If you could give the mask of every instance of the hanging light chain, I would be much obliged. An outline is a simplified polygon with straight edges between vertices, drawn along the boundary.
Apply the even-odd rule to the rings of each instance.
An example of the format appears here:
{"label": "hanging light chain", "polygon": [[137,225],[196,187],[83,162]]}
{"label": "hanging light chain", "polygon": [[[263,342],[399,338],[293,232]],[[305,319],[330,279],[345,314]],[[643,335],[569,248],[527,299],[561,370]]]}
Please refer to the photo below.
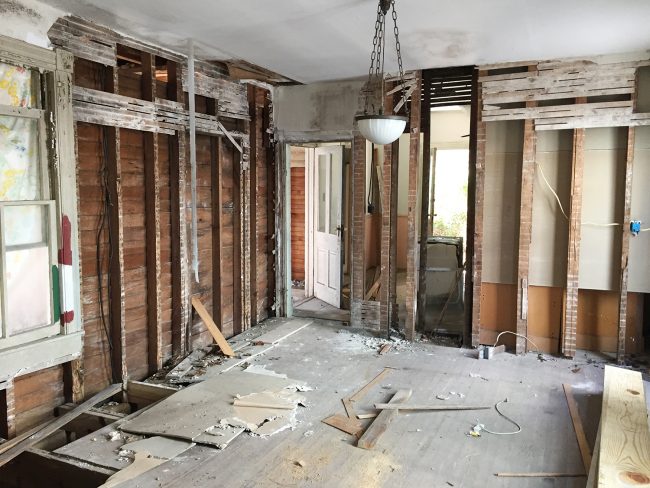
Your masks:
{"label": "hanging light chain", "polygon": [[394,28],[395,42],[397,55],[399,74],[399,82],[402,87],[402,97],[404,101],[404,105],[407,116],[409,113],[409,109],[406,98],[407,98],[407,91],[404,78],[404,74],[401,53],[401,47],[399,39],[399,31],[397,23],[397,14],[395,6],[395,0],[392,0],[392,16],[394,23]]}

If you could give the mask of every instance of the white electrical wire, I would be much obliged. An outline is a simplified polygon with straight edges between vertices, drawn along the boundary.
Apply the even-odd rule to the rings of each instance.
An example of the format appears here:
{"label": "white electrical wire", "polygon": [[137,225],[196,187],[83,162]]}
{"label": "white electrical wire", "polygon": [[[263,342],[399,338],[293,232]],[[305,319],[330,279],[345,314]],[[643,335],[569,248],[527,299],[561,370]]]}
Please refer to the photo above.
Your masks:
{"label": "white electrical wire", "polygon": [[[491,431],[486,428],[482,423],[482,430],[488,433],[495,435],[512,435],[520,433],[522,430],[521,426],[515,421],[508,417],[500,411],[499,406],[502,402],[503,403],[509,402],[507,398],[504,400],[499,402],[494,406],[498,414],[513,424],[517,427],[517,431],[507,432],[499,432]],[[477,421],[478,423],[478,418]]]}
{"label": "white electrical wire", "polygon": [[617,223],[605,223],[587,222],[582,222],[582,225],[588,226],[603,227],[621,226],[623,224]]}
{"label": "white electrical wire", "polygon": [[536,162],[537,167],[538,167],[543,180],[547,186],[554,196],[559,206],[562,213],[567,220],[569,220],[569,218],[566,213],[560,200],[559,197],[556,192],[548,181],[540,164]]}
{"label": "white electrical wire", "polygon": [[527,337],[523,335],[510,331],[503,331],[498,334],[493,347],[496,347],[500,337],[504,334],[511,334],[517,336],[526,340],[532,344],[535,348],[535,352],[540,353],[541,351],[537,345],[531,340]]}

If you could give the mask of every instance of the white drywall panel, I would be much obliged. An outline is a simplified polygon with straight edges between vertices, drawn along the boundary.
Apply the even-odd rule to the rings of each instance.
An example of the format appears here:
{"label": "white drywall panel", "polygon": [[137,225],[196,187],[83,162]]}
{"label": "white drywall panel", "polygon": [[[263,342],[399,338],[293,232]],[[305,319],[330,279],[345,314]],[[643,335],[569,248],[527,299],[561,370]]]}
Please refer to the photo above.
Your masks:
{"label": "white drywall panel", "polygon": [[[643,228],[650,228],[650,126],[635,127],[635,151],[633,169],[631,220],[641,220]],[[628,291],[650,293],[650,230],[630,238],[630,243],[628,267],[629,271],[628,280]],[[624,231],[628,231],[628,222]]]}
{"label": "white drywall panel", "polygon": [[516,283],[519,212],[519,195],[523,142],[523,121],[506,121],[504,122],[490,122],[486,124],[485,189],[483,220],[483,263],[482,278],[484,282],[511,284]]}
{"label": "white drywall panel", "polygon": [[607,290],[619,290],[619,278],[622,226],[606,226],[606,224],[621,223],[623,209],[627,130],[623,128],[586,129],[585,138],[581,236],[579,270],[579,287],[584,289]]}
{"label": "white drywall panel", "polygon": [[[568,237],[568,221],[562,212],[553,191],[558,195],[564,211],[568,213],[570,188],[573,130],[560,130],[556,131],[537,131],[536,164],[533,193],[532,237],[530,251],[529,286],[563,287],[566,283],[566,268]],[[543,180],[545,175],[548,184]]]}

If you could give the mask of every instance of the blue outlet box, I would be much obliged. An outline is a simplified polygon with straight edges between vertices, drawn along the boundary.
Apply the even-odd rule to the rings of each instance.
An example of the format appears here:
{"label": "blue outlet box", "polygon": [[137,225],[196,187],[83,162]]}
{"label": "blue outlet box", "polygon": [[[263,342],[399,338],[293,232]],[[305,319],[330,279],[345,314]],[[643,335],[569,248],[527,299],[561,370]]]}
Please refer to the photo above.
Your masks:
{"label": "blue outlet box", "polygon": [[638,235],[641,230],[641,221],[631,221],[630,224],[630,230],[633,236],[634,236]]}

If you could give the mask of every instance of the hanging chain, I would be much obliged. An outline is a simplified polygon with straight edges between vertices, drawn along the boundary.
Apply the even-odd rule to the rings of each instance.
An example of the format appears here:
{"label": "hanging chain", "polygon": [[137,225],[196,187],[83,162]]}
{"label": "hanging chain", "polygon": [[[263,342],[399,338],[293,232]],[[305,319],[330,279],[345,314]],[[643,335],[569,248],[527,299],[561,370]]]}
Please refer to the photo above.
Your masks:
{"label": "hanging chain", "polygon": [[[373,39],[373,46],[366,90],[365,103],[365,112],[368,113],[370,99],[373,92],[373,76],[381,83],[381,94],[380,108],[384,105],[383,95],[384,83],[384,73],[385,39],[386,35],[385,28],[385,14],[382,8],[382,0],[379,0],[375,25],[375,33]],[[406,102],[407,92],[407,88],[405,84],[399,37],[399,30],[397,24],[397,15],[395,7],[395,0],[390,0],[389,7],[392,7],[392,17],[394,24],[394,31],[399,73],[399,82],[402,87],[402,95],[407,116],[409,112],[409,108]]]}
{"label": "hanging chain", "polygon": [[404,101],[404,105],[407,116],[409,115],[409,109],[407,101],[407,89],[405,84],[403,67],[401,53],[401,47],[399,39],[399,31],[397,23],[397,14],[395,6],[395,0],[392,0],[391,4],[393,9],[392,16],[394,23],[394,31],[398,64],[399,74],[399,82],[402,87],[402,97]]}

